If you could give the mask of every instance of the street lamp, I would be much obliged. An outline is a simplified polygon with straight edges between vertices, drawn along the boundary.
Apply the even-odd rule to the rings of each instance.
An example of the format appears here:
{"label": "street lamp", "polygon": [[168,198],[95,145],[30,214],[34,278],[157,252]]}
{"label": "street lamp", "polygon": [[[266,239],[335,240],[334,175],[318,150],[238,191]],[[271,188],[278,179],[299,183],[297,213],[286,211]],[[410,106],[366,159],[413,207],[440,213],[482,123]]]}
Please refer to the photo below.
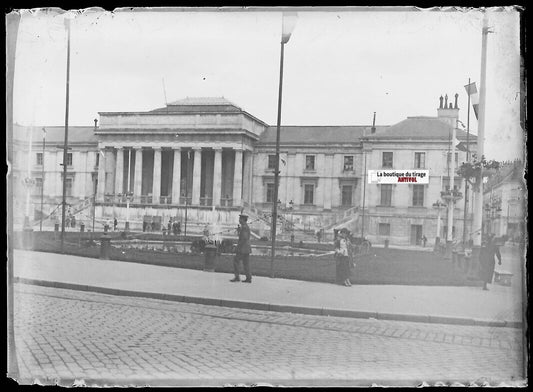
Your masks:
{"label": "street lamp", "polygon": [[66,201],[67,165],[68,141],[68,131],[69,109],[69,91],[70,69],[70,50],[71,20],[69,16],[65,20],[65,25],[67,32],[67,56],[66,79],[66,99],[65,122],[64,147],[63,150],[63,169],[62,204],[62,220],[61,243],[61,252],[64,252],[65,217]]}
{"label": "street lamp", "polygon": [[440,235],[441,225],[440,227],[441,221],[441,216],[440,214],[441,208],[445,207],[445,203],[444,203],[439,200],[438,200],[434,203],[433,204],[433,208],[436,208],[438,212],[437,221],[437,228],[435,242],[434,250],[438,250],[440,243]]}
{"label": "street lamp", "polygon": [[277,205],[276,201],[278,200],[279,175],[280,135],[281,115],[282,99],[283,71],[284,51],[284,46],[289,40],[295,25],[297,14],[295,13],[283,13],[282,28],[280,63],[280,72],[279,83],[278,104],[277,125],[276,140],[276,148],[274,188],[274,198],[271,231],[272,229],[271,262],[271,277],[274,277],[273,267],[275,255],[276,227],[277,221]]}
{"label": "street lamp", "polygon": [[293,211],[294,203],[292,199],[291,199],[289,203],[289,209],[291,212],[291,220],[290,225],[291,237],[291,247],[295,246],[294,245],[294,234],[293,215]]}
{"label": "street lamp", "polygon": [[462,198],[462,192],[458,191],[455,187],[452,189],[449,188],[444,191],[441,191],[441,198],[446,202],[448,209],[448,219],[446,251],[446,257],[451,259],[452,251],[452,247],[453,225],[453,214],[456,201]]}
{"label": "street lamp", "polygon": [[42,129],[43,134],[42,155],[41,163],[42,167],[41,186],[41,209],[40,230],[42,233],[42,228],[44,212],[43,208],[44,190],[44,179],[45,173],[44,169],[45,159],[44,160],[45,153],[46,131],[44,127]]}

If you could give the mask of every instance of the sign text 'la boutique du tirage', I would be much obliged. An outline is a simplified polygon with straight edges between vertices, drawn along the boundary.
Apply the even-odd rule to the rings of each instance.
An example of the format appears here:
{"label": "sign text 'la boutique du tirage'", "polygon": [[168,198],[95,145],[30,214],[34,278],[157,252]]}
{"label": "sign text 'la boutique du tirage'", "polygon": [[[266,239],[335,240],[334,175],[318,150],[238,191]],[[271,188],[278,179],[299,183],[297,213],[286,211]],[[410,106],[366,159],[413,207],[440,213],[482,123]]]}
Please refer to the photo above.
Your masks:
{"label": "sign text 'la boutique du tirage'", "polygon": [[395,184],[402,183],[413,184],[411,183],[420,184],[429,184],[429,170],[368,170],[368,184]]}

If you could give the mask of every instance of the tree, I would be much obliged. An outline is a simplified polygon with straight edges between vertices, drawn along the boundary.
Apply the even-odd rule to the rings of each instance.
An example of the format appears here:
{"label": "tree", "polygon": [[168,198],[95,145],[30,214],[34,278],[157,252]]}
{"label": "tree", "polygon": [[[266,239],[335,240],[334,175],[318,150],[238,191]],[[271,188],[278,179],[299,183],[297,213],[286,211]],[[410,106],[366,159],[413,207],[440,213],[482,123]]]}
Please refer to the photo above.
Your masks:
{"label": "tree", "polygon": [[487,161],[483,155],[480,161],[477,158],[475,154],[473,154],[473,162],[465,162],[458,168],[457,173],[460,177],[464,178],[472,187],[473,190],[477,192],[479,191],[479,185],[477,182],[482,169],[483,171],[483,177],[490,177],[496,174],[500,166],[500,162],[493,160]]}

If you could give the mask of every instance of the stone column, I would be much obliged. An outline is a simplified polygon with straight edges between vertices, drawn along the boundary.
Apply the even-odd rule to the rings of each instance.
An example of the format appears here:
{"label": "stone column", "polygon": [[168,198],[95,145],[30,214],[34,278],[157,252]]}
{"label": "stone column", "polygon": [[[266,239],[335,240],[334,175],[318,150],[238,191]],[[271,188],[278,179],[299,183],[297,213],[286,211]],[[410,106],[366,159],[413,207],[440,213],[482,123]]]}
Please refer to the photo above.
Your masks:
{"label": "stone column", "polygon": [[213,206],[220,206],[221,193],[222,179],[222,148],[214,148],[215,155],[214,156],[214,162],[213,185]]}
{"label": "stone column", "polygon": [[104,193],[108,194],[113,193],[115,182],[114,176],[115,172],[115,162],[113,151],[110,147],[104,152],[105,158],[106,176]]}
{"label": "stone column", "polygon": [[251,204],[251,195],[252,183],[251,179],[252,171],[252,155],[251,151],[244,151],[244,163],[243,186],[243,198],[247,203]]}
{"label": "stone column", "polygon": [[332,189],[333,183],[332,185],[333,169],[333,162],[334,158],[333,154],[325,154],[325,166],[324,171],[325,175],[323,181],[323,183],[319,185],[323,187],[323,208],[326,210],[331,210],[332,204],[332,196],[333,194]]}
{"label": "stone column", "polygon": [[181,150],[179,147],[174,149],[173,171],[172,186],[172,204],[180,204],[180,200],[181,168]]}
{"label": "stone column", "polygon": [[240,206],[242,198],[242,158],[243,150],[235,150],[235,160],[234,177],[233,200],[233,206]]}
{"label": "stone column", "polygon": [[194,153],[193,172],[192,196],[191,205],[200,205],[200,195],[201,173],[201,148],[197,147],[193,148]]}
{"label": "stone column", "polygon": [[105,169],[106,165],[105,154],[105,150],[106,149],[102,148],[97,152],[99,154],[98,175],[97,196],[97,200],[101,202],[104,201],[105,185]]}
{"label": "stone column", "polygon": [[152,204],[160,204],[161,179],[161,169],[162,171],[161,162],[161,147],[155,147],[154,150],[153,174],[152,200]]}
{"label": "stone column", "polygon": [[114,191],[115,195],[116,195],[123,192],[123,188],[124,156],[124,150],[121,146],[116,149],[117,154],[115,172],[115,184]]}
{"label": "stone column", "polygon": [[142,148],[135,148],[135,162],[134,183],[133,192],[135,200],[139,203],[142,190],[142,165],[143,161],[142,154]]}

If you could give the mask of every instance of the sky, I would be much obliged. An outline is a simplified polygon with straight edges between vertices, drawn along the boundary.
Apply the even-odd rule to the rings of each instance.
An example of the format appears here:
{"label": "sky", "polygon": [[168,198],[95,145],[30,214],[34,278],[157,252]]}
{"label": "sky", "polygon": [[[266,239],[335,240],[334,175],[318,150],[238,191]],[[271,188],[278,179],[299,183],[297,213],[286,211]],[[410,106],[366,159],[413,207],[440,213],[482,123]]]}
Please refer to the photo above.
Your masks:
{"label": "sky", "polygon": [[[44,10],[23,10],[17,41],[13,105],[15,122],[22,125],[65,125],[67,37],[64,21],[66,17],[72,18],[69,99],[69,125],[93,126],[99,112],[128,111],[148,111],[187,97],[224,97],[268,124],[275,125],[277,118],[282,12],[279,8],[241,10],[236,8],[225,8],[221,10],[161,9],[110,12],[95,8],[80,11]],[[481,40],[482,12],[478,9],[461,10],[451,9],[418,10],[372,8],[316,8],[312,10],[298,9],[297,23],[284,53],[282,125],[370,125],[375,111],[377,125],[393,125],[410,116],[436,116],[440,96],[447,94],[453,103],[455,93],[459,94],[460,120],[467,125],[467,96],[464,88],[469,78],[479,86],[481,67]],[[489,159],[505,160],[523,157],[524,133],[520,126],[520,59],[519,12],[511,8],[488,9],[489,25],[494,33],[488,34],[487,59],[485,154]],[[475,134],[478,124],[471,110],[470,128]]]}

